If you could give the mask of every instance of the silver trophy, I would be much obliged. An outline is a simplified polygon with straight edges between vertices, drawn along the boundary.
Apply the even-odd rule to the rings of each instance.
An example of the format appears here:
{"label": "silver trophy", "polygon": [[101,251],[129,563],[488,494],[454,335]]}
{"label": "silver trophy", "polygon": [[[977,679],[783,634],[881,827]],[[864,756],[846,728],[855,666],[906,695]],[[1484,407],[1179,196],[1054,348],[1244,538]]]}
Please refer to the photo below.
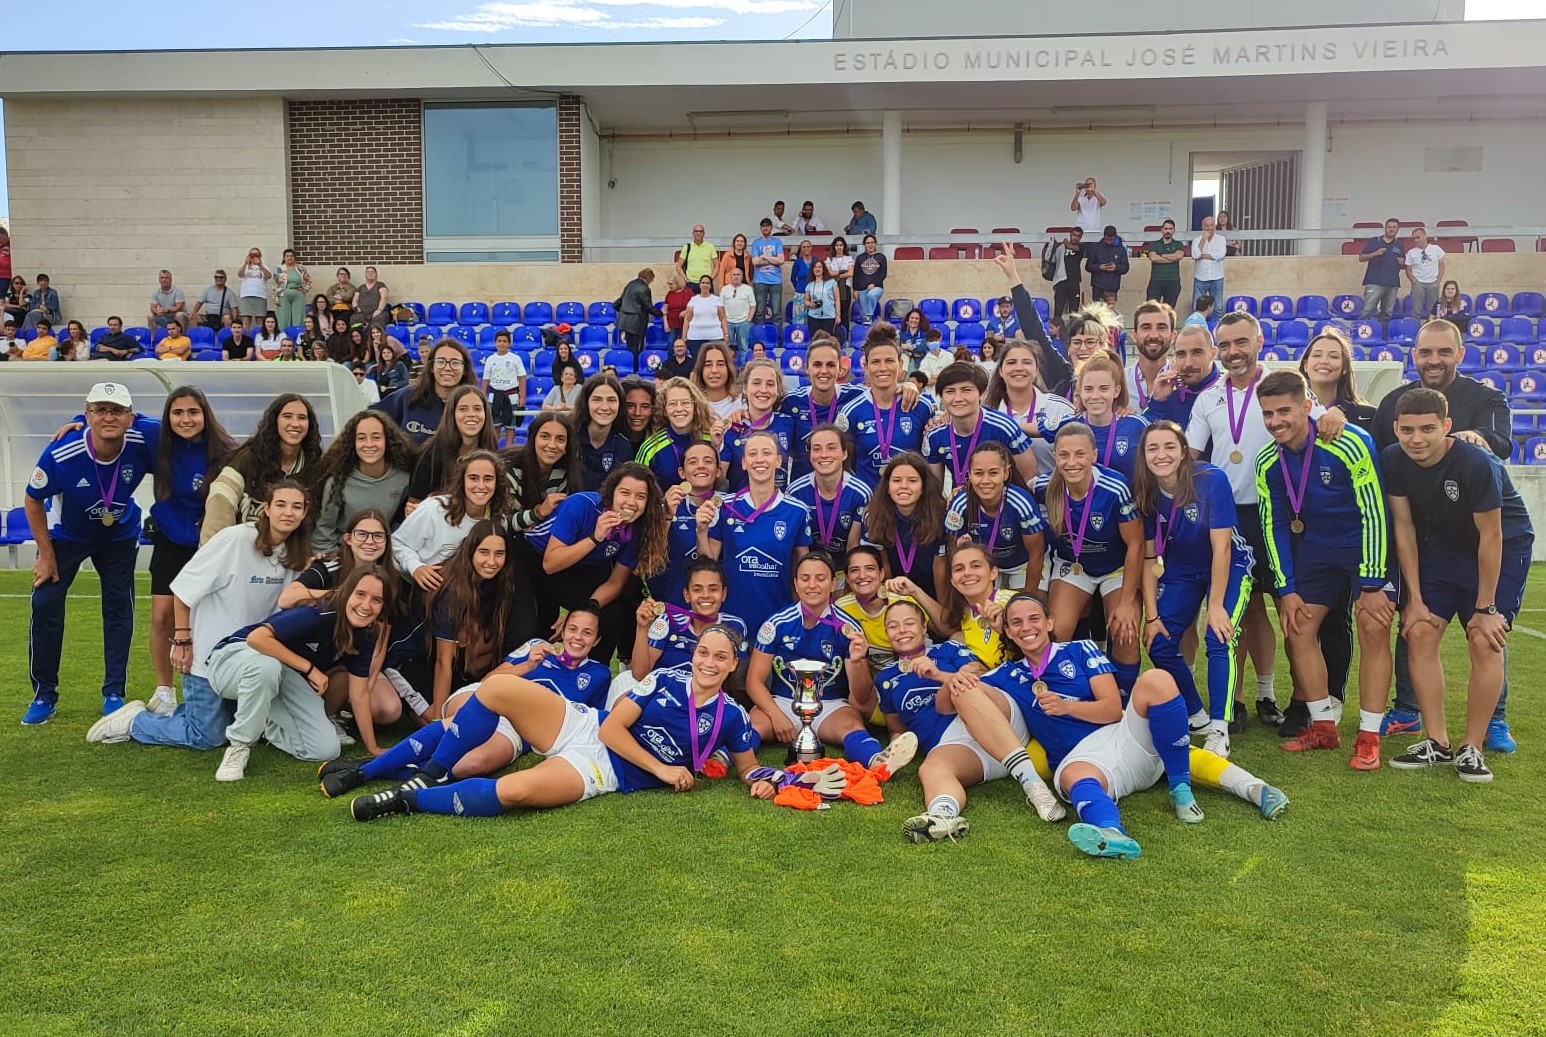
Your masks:
{"label": "silver trophy", "polygon": [[798,659],[786,662],[781,656],[773,659],[774,668],[781,679],[793,689],[791,709],[801,725],[790,745],[790,756],[802,763],[810,763],[823,757],[822,745],[815,729],[817,719],[824,709],[823,693],[843,668],[843,659],[834,658],[824,663],[807,659]]}

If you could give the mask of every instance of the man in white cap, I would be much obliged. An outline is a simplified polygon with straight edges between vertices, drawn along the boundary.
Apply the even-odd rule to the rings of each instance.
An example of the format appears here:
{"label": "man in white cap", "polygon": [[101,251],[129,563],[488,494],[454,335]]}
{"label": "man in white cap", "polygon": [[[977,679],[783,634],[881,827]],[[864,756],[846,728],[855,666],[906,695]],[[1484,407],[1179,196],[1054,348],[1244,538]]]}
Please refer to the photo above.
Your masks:
{"label": "man in white cap", "polygon": [[[134,414],[129,389],[118,382],[94,384],[86,396],[85,428],[69,432],[45,449],[27,483],[25,512],[38,554],[34,564],[29,637],[29,671],[35,697],[21,720],[25,726],[46,723],[56,710],[67,593],[82,563],[89,558],[100,577],[104,648],[103,715],[121,708],[134,625],[134,574],[142,515],[132,496],[142,480],[153,472],[161,423]],[[45,502],[59,496],[53,527],[49,528]]]}

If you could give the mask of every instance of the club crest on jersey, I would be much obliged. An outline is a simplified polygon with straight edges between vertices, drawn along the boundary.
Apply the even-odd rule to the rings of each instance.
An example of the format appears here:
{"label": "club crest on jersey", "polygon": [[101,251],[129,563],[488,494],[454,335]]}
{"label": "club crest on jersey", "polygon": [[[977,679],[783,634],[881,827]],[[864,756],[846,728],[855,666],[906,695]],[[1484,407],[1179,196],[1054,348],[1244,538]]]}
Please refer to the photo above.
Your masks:
{"label": "club crest on jersey", "polygon": [[600,461],[603,471],[609,472],[612,468],[615,462],[615,458],[612,454],[601,455]]}
{"label": "club crest on jersey", "polygon": [[1332,471],[1328,468],[1322,466],[1319,470],[1320,480],[1324,486],[1330,486],[1332,479]]}
{"label": "club crest on jersey", "polygon": [[1071,660],[1064,659],[1059,663],[1058,670],[1065,678],[1072,679],[1076,676],[1077,672],[1075,665]]}
{"label": "club crest on jersey", "polygon": [[1125,439],[1118,439],[1115,445],[1115,449],[1118,456],[1125,457],[1129,449],[1129,441]]}
{"label": "club crest on jersey", "polygon": [[653,620],[647,632],[647,636],[651,639],[657,640],[666,637],[669,632],[669,623],[665,615],[662,615]]}
{"label": "club crest on jersey", "polygon": [[1189,522],[1195,523],[1199,520],[1200,510],[1196,502],[1187,504],[1183,510],[1184,515]]}
{"label": "club crest on jersey", "polygon": [[582,691],[586,690],[591,682],[590,676],[586,674],[581,674],[577,677],[576,684],[578,689]]}
{"label": "club crest on jersey", "polygon": [[191,484],[194,491],[201,491],[205,482],[204,475],[201,473],[194,476]]}
{"label": "club crest on jersey", "polygon": [[1453,502],[1457,502],[1459,498],[1460,492],[1458,485],[1454,480],[1446,480],[1443,485],[1445,495]]}
{"label": "club crest on jersey", "polygon": [[776,540],[782,541],[785,537],[788,531],[788,523],[782,520],[774,521],[773,528],[773,532]]}
{"label": "club crest on jersey", "polygon": [[914,422],[911,416],[904,415],[899,418],[898,423],[900,430],[905,434],[911,435],[914,426]]}
{"label": "club crest on jersey", "polygon": [[1090,523],[1093,529],[1099,531],[1103,528],[1104,522],[1104,516],[1098,512],[1090,516]]}

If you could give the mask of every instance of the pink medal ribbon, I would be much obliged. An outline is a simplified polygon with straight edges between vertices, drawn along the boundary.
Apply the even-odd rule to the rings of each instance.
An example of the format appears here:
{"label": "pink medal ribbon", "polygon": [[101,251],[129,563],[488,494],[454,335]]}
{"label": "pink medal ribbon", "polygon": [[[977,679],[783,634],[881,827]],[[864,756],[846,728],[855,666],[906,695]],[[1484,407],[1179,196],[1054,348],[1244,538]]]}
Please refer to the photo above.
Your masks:
{"label": "pink medal ribbon", "polygon": [[1254,392],[1255,387],[1261,376],[1259,369],[1251,382],[1244,391],[1239,413],[1237,417],[1234,401],[1234,384],[1226,379],[1225,393],[1228,416],[1228,425],[1233,445],[1238,449],[1244,427],[1250,400]]}
{"label": "pink medal ribbon", "polygon": [[[1093,499],[1094,485],[1093,480],[1084,502],[1085,507],[1077,531],[1072,541],[1072,548],[1075,563],[1079,563],[1090,514],[1093,509]],[[1071,507],[1072,499],[1065,494],[1065,528],[1068,532],[1073,530],[1073,524]]]}
{"label": "pink medal ribbon", "polygon": [[[732,516],[738,520],[749,525],[767,511],[780,496],[776,490],[763,504],[754,508],[750,515],[744,515],[734,508],[727,502],[726,507]],[[732,499],[738,501],[743,499],[749,504],[751,499],[749,490],[745,490]]]}
{"label": "pink medal ribbon", "polygon": [[699,754],[698,719],[698,707],[695,701],[693,690],[689,682],[686,698],[687,702],[689,734],[692,769],[694,773],[700,773],[712,754],[721,728],[725,704],[725,696],[722,690],[716,694],[716,705],[714,719],[703,754]]}
{"label": "pink medal ribbon", "polygon": [[[113,464],[110,480],[104,489],[100,473],[101,462],[96,462],[96,450],[89,429],[85,434],[85,442],[94,462],[94,474],[104,507],[104,515],[110,516],[115,497],[123,462],[123,445]],[[112,525],[111,520],[103,524]]]}
{"label": "pink medal ribbon", "polygon": [[812,484],[814,508],[817,522],[817,530],[821,540],[821,547],[829,549],[833,542],[840,513],[840,503],[843,489],[840,483],[837,495],[832,502],[831,517],[830,524],[823,513],[821,493],[813,478]]}
{"label": "pink medal ribbon", "polygon": [[949,425],[950,461],[953,478],[956,485],[964,484],[972,455],[978,443],[984,420],[980,411],[976,425],[967,444],[967,449],[963,459],[958,452],[958,439],[953,423]]}
{"label": "pink medal ribbon", "polygon": [[1293,532],[1302,532],[1302,517],[1310,470],[1313,466],[1313,453],[1315,445],[1314,430],[1312,425],[1306,444],[1303,463],[1296,488],[1291,478],[1287,454],[1281,444],[1277,448],[1278,458],[1284,474],[1284,488],[1293,512],[1293,521],[1301,527]]}

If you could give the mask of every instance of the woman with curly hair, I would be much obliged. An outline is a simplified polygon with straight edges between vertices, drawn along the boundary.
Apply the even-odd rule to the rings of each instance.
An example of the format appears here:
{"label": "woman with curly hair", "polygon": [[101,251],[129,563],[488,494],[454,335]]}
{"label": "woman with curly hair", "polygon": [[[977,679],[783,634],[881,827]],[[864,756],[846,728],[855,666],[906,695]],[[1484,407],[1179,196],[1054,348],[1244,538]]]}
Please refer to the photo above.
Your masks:
{"label": "woman with curly hair", "polygon": [[326,552],[336,549],[346,519],[364,510],[376,509],[388,518],[389,526],[400,522],[416,456],[412,444],[387,414],[368,410],[356,413],[342,427],[319,465],[316,522],[312,538],[313,551]]}
{"label": "woman with curly hair", "polygon": [[500,523],[507,521],[510,511],[510,487],[503,462],[497,454],[483,450],[473,450],[457,463],[446,493],[432,496],[423,501],[393,534],[393,552],[396,563],[405,577],[427,593],[437,590],[443,582],[442,566],[477,522],[485,518]]}
{"label": "woman with curly hair", "polygon": [[708,443],[718,449],[713,436],[714,416],[698,386],[686,378],[672,377],[663,383],[656,394],[659,429],[640,444],[635,460],[651,470],[660,486],[669,488],[679,483],[686,449],[696,442]]}
{"label": "woman with curly hair", "polygon": [[474,450],[498,452],[498,436],[487,397],[478,386],[456,386],[449,395],[445,404],[445,413],[434,433],[422,446],[409,484],[405,512],[410,514],[421,500],[444,489],[446,481],[459,459]]}
{"label": "woman with curly hair", "polygon": [[254,521],[263,511],[269,486],[280,479],[299,478],[303,485],[308,484],[322,453],[320,432],[315,412],[306,398],[296,393],[283,393],[276,397],[265,409],[252,436],[230,456],[227,464],[210,483],[199,541],[201,547],[221,530],[238,523]]}

